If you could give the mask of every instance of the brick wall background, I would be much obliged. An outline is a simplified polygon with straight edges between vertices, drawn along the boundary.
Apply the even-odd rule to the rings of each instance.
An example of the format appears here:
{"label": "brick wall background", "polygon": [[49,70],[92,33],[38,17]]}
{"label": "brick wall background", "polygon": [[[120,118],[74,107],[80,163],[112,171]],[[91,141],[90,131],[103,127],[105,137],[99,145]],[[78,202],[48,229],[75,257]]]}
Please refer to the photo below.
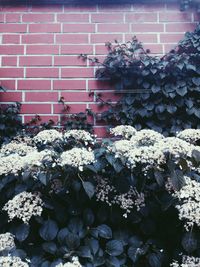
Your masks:
{"label": "brick wall background", "polygon": [[[58,122],[63,105],[57,102],[62,96],[70,107],[69,113],[77,113],[89,108],[95,111],[101,112],[93,96],[89,96],[88,91],[102,92],[103,99],[111,98],[114,102],[117,97],[106,83],[98,82],[94,79],[95,67],[79,58],[78,54],[83,53],[103,59],[107,52],[104,42],[117,40],[121,42],[129,41],[135,34],[144,44],[145,48],[149,48],[153,54],[163,54],[170,50],[183,36],[186,31],[193,30],[198,20],[197,15],[193,9],[183,13],[179,11],[179,4],[141,5],[137,4],[129,5],[105,6],[97,5],[84,7],[80,6],[57,6],[31,7],[21,6],[0,8],[0,51],[1,63],[0,74],[1,84],[8,89],[6,93],[0,93],[0,103],[10,103],[17,100],[23,104],[21,112],[24,123],[36,114],[40,114],[44,122],[52,118]],[[105,128],[94,121],[95,131],[99,136],[103,135]]]}

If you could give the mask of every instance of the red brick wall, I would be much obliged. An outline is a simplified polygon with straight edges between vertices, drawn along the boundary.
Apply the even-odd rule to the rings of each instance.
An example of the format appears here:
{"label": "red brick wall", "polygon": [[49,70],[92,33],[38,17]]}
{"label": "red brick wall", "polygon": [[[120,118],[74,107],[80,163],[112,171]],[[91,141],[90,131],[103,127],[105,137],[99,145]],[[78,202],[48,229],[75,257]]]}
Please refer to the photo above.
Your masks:
{"label": "red brick wall", "polygon": [[[35,114],[41,115],[44,121],[50,118],[58,120],[63,106],[57,102],[63,96],[70,107],[70,113],[80,112],[90,108],[95,111],[99,111],[94,98],[87,93],[91,90],[101,91],[104,98],[116,99],[111,88],[105,84],[97,82],[94,77],[95,67],[79,58],[79,53],[85,53],[91,56],[95,55],[102,59],[106,53],[104,43],[116,39],[123,42],[129,40],[135,35],[143,42],[146,48],[150,48],[153,54],[164,54],[181,39],[186,31],[194,29],[198,19],[196,14],[191,10],[185,13],[179,11],[179,4],[143,5],[137,4],[133,5],[113,6],[97,6],[81,7],[77,6],[31,7],[1,7],[0,12],[0,30],[1,34],[0,43],[1,66],[0,71],[1,84],[9,90],[0,94],[0,103],[8,103],[19,100],[22,104],[21,114],[25,123]],[[96,131],[100,136],[104,129],[94,123]]]}

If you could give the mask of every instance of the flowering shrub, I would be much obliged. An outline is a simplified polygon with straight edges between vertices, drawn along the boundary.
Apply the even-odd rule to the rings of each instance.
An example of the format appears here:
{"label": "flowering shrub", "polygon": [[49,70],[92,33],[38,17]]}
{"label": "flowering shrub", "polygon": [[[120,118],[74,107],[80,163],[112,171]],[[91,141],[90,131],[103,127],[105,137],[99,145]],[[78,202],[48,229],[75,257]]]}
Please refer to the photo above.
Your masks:
{"label": "flowering shrub", "polygon": [[145,129],[138,131],[133,127],[126,125],[111,129],[111,138],[99,141],[91,134],[83,130],[58,131],[54,130],[44,130],[32,137],[17,137],[9,143],[4,143],[0,149],[0,266],[33,267],[94,267],[98,266],[109,267],[170,267],[192,267],[199,266],[200,250],[199,244],[200,226],[200,171],[200,130],[189,129],[178,133],[173,137],[165,137],[161,134],[154,131]]}

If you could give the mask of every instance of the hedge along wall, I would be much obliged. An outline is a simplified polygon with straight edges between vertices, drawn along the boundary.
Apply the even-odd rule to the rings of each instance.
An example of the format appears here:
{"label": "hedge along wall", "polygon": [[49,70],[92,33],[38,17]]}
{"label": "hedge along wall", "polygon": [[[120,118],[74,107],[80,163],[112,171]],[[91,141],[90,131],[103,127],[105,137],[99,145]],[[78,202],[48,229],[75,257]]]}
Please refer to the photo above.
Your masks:
{"label": "hedge along wall", "polygon": [[[110,98],[115,102],[119,96],[113,95],[113,89],[105,82],[99,82],[94,79],[95,68],[91,63],[83,61],[78,55],[83,53],[103,59],[107,52],[104,44],[108,41],[118,40],[124,42],[130,40],[135,34],[153,54],[163,54],[170,50],[183,36],[185,32],[193,30],[198,20],[197,15],[193,9],[183,13],[179,11],[179,4],[142,4],[106,6],[97,5],[91,6],[49,6],[39,7],[33,6],[0,7],[0,28],[1,36],[0,43],[1,65],[0,72],[1,84],[8,89],[6,93],[0,93],[0,103],[7,103],[18,101],[22,103],[21,111],[23,122],[27,122],[36,114],[40,114],[44,122],[52,119],[58,122],[63,106],[57,102],[62,96],[70,107],[69,113],[76,113],[84,111],[88,108],[94,111],[102,112],[95,101],[95,96],[89,96],[89,91],[102,92],[102,96],[105,100]],[[95,131],[99,136],[105,135],[105,125],[97,125],[93,120]]]}

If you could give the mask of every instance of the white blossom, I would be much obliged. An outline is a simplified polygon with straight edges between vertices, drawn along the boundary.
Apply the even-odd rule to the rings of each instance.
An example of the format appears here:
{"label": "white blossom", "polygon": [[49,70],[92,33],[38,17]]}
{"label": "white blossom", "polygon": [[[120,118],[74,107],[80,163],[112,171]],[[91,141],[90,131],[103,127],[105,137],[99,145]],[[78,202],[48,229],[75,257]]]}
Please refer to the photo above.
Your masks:
{"label": "white blossom", "polygon": [[29,265],[25,262],[22,261],[19,257],[13,256],[4,256],[0,257],[0,266],[3,267],[28,267]]}
{"label": "white blossom", "polygon": [[64,133],[64,138],[68,139],[72,138],[78,141],[83,141],[85,144],[86,145],[90,144],[89,143],[93,144],[94,142],[94,136],[92,135],[88,132],[84,130],[70,130]]}
{"label": "white blossom", "polygon": [[73,257],[72,260],[72,262],[68,262],[63,264],[61,263],[55,266],[56,267],[82,267],[82,266],[79,261],[78,257]]}
{"label": "white blossom", "polygon": [[183,158],[190,157],[191,157],[193,146],[189,143],[176,137],[168,137],[158,141],[155,145],[156,147],[164,153],[169,153],[173,159],[178,159],[181,157],[185,157]]}
{"label": "white blossom", "polygon": [[175,206],[178,210],[179,214],[179,219],[185,221],[184,225],[187,231],[189,231],[195,224],[200,227],[200,183],[194,180],[192,180],[188,177],[186,175],[185,180],[185,184],[180,190],[175,192],[173,196],[179,200],[179,204]]}
{"label": "white blossom", "polygon": [[61,141],[63,138],[63,134],[58,131],[54,129],[49,129],[51,130],[44,130],[38,133],[33,139],[33,140],[37,145],[37,143],[46,144],[52,144],[56,142],[57,141]]}
{"label": "white blossom", "polygon": [[15,153],[21,156],[24,156],[31,152],[35,151],[37,149],[35,148],[30,146],[25,143],[20,143],[15,141],[11,141],[10,143],[3,145],[0,151],[0,154],[3,156],[7,156],[11,154],[15,154]]}
{"label": "white blossom", "polygon": [[200,258],[190,256],[186,256],[184,255],[182,259],[182,263],[180,264],[176,261],[175,261],[171,264],[169,265],[172,267],[200,267]]}
{"label": "white blossom", "polygon": [[21,158],[18,154],[10,154],[12,155],[0,157],[0,175],[6,175],[11,173],[15,175],[17,175],[19,171],[21,171],[23,167],[23,164],[21,160],[22,156]]}
{"label": "white blossom", "polygon": [[186,141],[189,143],[194,144],[199,140],[200,140],[200,129],[186,129],[180,132],[176,135],[177,137]]}
{"label": "white blossom", "polygon": [[114,135],[115,136],[121,136],[125,138],[126,139],[132,138],[130,137],[132,136],[137,132],[135,128],[131,126],[127,125],[119,125],[121,126],[117,126],[111,129],[110,128],[110,133]]}
{"label": "white blossom", "polygon": [[83,171],[83,167],[86,165],[88,165],[95,162],[95,158],[94,153],[93,151],[90,151],[85,148],[73,148],[73,149],[66,151],[61,154],[61,158],[60,165],[63,166],[67,165],[70,166],[77,168],[81,171]]}
{"label": "white blossom", "polygon": [[130,140],[137,146],[151,146],[155,144],[157,142],[163,139],[164,137],[163,135],[153,130],[148,129],[144,129],[135,133],[135,134]]}
{"label": "white blossom", "polygon": [[158,167],[166,162],[165,156],[161,150],[157,149],[157,147],[153,146],[143,146],[139,147],[136,147],[132,149],[128,152],[126,156],[127,158],[127,166],[130,168],[134,168],[138,166],[138,165],[142,165],[144,171],[150,169],[154,167]]}
{"label": "white blossom", "polygon": [[9,251],[15,248],[14,235],[8,232],[7,233],[1,234],[0,235],[0,252],[3,251]]}
{"label": "white blossom", "polygon": [[129,152],[131,148],[132,150],[134,147],[134,146],[132,142],[128,140],[118,140],[120,141],[115,141],[112,146],[110,150],[110,146],[108,149],[108,151],[111,151],[115,153],[115,157],[117,158],[118,156],[118,158],[125,157],[128,152]]}
{"label": "white blossom", "polygon": [[10,200],[4,205],[3,210],[7,211],[9,219],[9,221],[11,221],[15,218],[21,219],[24,223],[28,223],[32,216],[41,216],[43,203],[41,199],[38,195],[28,192],[23,191],[25,192],[20,193],[17,195],[11,200]]}

